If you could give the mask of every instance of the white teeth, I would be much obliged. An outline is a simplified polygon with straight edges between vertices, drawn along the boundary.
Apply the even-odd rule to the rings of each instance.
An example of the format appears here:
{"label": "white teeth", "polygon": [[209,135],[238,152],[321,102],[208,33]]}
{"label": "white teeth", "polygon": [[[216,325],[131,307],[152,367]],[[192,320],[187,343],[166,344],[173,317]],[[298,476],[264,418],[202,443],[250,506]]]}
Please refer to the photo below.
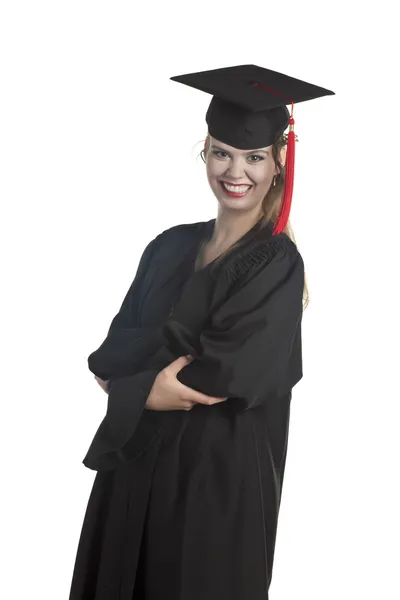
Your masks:
{"label": "white teeth", "polygon": [[224,188],[231,192],[239,193],[243,193],[245,192],[252,187],[251,185],[233,186],[228,184],[224,182],[221,182]]}

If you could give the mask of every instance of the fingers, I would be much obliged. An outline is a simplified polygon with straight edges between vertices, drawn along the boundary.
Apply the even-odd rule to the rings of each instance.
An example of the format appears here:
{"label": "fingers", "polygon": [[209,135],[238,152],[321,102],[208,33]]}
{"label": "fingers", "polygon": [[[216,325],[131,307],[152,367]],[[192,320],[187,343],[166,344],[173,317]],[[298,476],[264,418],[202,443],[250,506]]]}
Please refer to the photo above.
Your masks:
{"label": "fingers", "polygon": [[191,402],[185,402],[183,408],[184,410],[188,411],[192,409],[195,403]]}
{"label": "fingers", "polygon": [[108,386],[109,380],[103,380],[97,376],[95,374],[95,378],[97,382],[103,390],[105,392],[108,394]]}
{"label": "fingers", "polygon": [[197,392],[198,396],[192,400],[196,403],[207,405],[212,405],[223,402],[227,400],[227,398],[214,397],[205,395]]}
{"label": "fingers", "polygon": [[[212,405],[226,401],[229,397],[215,397],[206,395],[180,383],[177,379],[176,382],[182,387],[186,389],[183,394],[185,401],[184,410],[190,410],[195,404]],[[190,355],[182,356],[172,362],[166,369],[170,370],[175,375],[185,366],[191,363],[194,359],[194,357]]]}
{"label": "fingers", "polygon": [[[185,393],[185,397],[189,397],[192,403],[198,403],[206,405],[211,405],[226,401],[228,397],[215,397],[206,395],[191,388],[187,386],[185,386],[188,396]],[[178,371],[182,368],[187,364],[191,363],[195,358],[190,355],[180,357],[171,364],[175,364],[177,363],[180,365]]]}
{"label": "fingers", "polygon": [[182,356],[175,360],[167,367],[165,367],[175,375],[182,369],[189,364],[195,359],[189,355],[185,356]]}

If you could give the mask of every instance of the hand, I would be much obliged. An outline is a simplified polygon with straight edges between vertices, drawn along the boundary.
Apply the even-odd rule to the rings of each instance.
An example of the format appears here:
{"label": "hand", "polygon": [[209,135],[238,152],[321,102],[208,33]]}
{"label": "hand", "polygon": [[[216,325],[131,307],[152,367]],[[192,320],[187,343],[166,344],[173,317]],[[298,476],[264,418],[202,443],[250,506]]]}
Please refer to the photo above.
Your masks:
{"label": "hand", "polygon": [[182,356],[175,360],[158,374],[155,380],[145,405],[146,409],[165,411],[178,410],[191,410],[195,404],[200,404],[211,405],[225,401],[227,398],[212,397],[192,389],[178,381],[176,377],[177,373],[184,367],[192,362],[193,357],[188,357]]}
{"label": "hand", "polygon": [[105,380],[105,381],[96,376],[95,377],[95,378],[98,383],[103,390],[108,394],[108,386],[109,380]]}

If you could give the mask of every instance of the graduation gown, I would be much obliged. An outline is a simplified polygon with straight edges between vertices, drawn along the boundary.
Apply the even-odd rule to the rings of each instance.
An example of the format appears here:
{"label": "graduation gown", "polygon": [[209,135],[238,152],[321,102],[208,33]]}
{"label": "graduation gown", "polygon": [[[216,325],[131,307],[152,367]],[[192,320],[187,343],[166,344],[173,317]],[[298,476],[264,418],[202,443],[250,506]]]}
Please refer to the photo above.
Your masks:
{"label": "graduation gown", "polygon": [[[272,223],[258,222],[232,250],[196,271],[194,266],[200,242],[212,236],[215,220],[173,227],[161,233],[146,247],[134,279],[102,345],[88,359],[90,371],[110,382],[106,414],[83,461],[87,467],[97,471],[82,527],[71,585],[70,600],[249,600],[267,600],[271,581],[278,516],[286,457],[292,389],[302,377],[301,332],[304,265],[298,249],[285,233],[272,237]],[[152,411],[144,406],[157,374],[175,359],[188,353],[196,358],[178,373],[178,381],[205,394],[229,398],[224,402],[210,406],[197,404],[189,411]]]}

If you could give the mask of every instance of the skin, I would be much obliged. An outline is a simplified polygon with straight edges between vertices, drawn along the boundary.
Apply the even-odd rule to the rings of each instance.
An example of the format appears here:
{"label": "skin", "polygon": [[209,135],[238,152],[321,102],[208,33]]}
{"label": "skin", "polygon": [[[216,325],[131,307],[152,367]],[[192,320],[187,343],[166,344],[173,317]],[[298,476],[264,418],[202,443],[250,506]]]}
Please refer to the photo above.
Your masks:
{"label": "skin", "polygon": [[[195,404],[211,405],[225,401],[227,398],[214,397],[204,394],[182,384],[178,381],[177,376],[178,372],[193,361],[193,357],[187,356],[182,356],[175,360],[158,374],[153,385],[145,405],[145,409],[166,411],[175,410],[191,410]],[[108,381],[105,381],[95,376],[96,380],[105,392],[108,393]]]}
{"label": "skin", "polygon": [[[206,159],[206,171],[209,184],[218,202],[218,213],[213,235],[205,250],[206,263],[219,255],[240,239],[262,216],[262,202],[272,183],[275,175],[279,174],[279,168],[275,165],[272,153],[272,145],[250,151],[237,149],[224,143],[210,136],[210,144]],[[221,180],[236,184],[246,184],[254,186],[243,198],[231,198],[225,194],[220,185]],[[284,166],[286,158],[286,149],[283,148],[280,155],[280,162]]]}
{"label": "skin", "polygon": [[[275,175],[280,173],[272,157],[272,145],[250,151],[234,148],[210,136],[210,146],[206,158],[206,173],[209,184],[218,202],[218,212],[213,235],[204,249],[202,260],[204,266],[235,243],[252,228],[262,215],[262,202],[272,183]],[[197,403],[211,405],[227,400],[227,398],[217,398],[208,396],[181,384],[176,377],[178,372],[194,359],[191,357],[179,357],[158,374],[148,397],[145,408],[153,410],[191,410]],[[226,195],[221,187],[220,180],[236,184],[252,185],[251,190],[242,198],[232,198]],[[95,376],[97,381],[104,391],[108,394],[108,381],[103,381]],[[287,150],[283,147],[279,158],[281,165],[285,164]]]}

